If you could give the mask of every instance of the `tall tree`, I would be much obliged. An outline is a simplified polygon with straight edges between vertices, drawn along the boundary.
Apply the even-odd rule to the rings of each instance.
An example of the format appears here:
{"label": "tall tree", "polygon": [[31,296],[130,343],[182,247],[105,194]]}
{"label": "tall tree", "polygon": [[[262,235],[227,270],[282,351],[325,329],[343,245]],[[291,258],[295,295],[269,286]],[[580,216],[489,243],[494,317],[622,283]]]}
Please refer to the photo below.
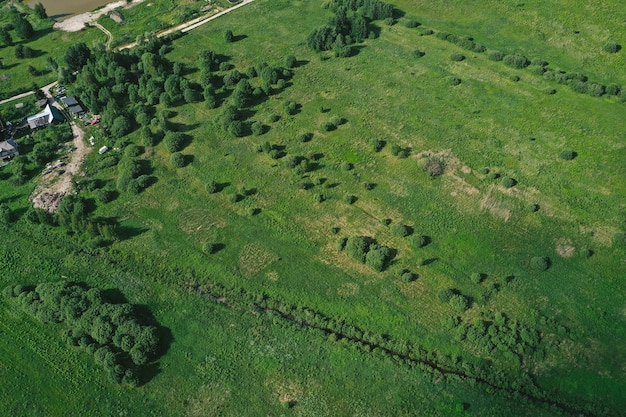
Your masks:
{"label": "tall tree", "polygon": [[28,20],[24,16],[19,13],[15,13],[17,14],[13,14],[12,22],[15,30],[18,35],[21,39],[29,39],[33,37],[35,32],[32,26]]}
{"label": "tall tree", "polygon": [[47,13],[42,3],[38,2],[34,7],[34,12],[37,17],[41,19],[46,19],[48,18]]}
{"label": "tall tree", "polygon": [[65,55],[64,58],[70,69],[74,71],[80,70],[89,60],[91,57],[91,51],[84,42],[80,42],[69,46]]}

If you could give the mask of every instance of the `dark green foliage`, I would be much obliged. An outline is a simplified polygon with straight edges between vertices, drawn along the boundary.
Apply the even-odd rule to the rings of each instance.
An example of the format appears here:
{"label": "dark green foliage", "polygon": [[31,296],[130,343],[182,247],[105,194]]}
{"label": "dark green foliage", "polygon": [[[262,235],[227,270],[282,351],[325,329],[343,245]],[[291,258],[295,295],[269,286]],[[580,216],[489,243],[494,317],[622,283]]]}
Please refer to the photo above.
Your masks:
{"label": "dark green foliage", "polygon": [[347,171],[349,171],[353,169],[353,164],[349,162],[343,162],[341,166],[342,170]]}
{"label": "dark green foliage", "polygon": [[384,269],[385,263],[389,255],[389,249],[382,247],[377,249],[371,249],[367,252],[365,261],[366,265],[367,265],[376,271],[380,272]]}
{"label": "dark green foliage", "polygon": [[530,63],[530,62],[525,56],[518,54],[513,54],[511,55],[506,55],[503,59],[504,64],[513,68],[520,69],[527,67]]}
{"label": "dark green foliage", "polygon": [[186,159],[184,155],[179,152],[176,152],[171,155],[170,160],[171,164],[176,168],[180,168],[185,166],[186,164]]}
{"label": "dark green foliage", "polygon": [[407,283],[409,283],[415,281],[417,277],[416,276],[416,275],[409,271],[404,271],[401,276],[401,278],[402,282]]}
{"label": "dark green foliage", "polygon": [[410,19],[405,22],[405,26],[408,28],[415,28],[420,26],[421,24],[417,21],[413,19]]}
{"label": "dark green foliage", "polygon": [[[82,347],[93,353],[95,362],[111,372],[114,377],[113,382],[127,381],[136,385],[138,366],[146,364],[156,359],[156,355],[160,342],[157,330],[154,326],[144,324],[141,316],[137,315],[133,306],[129,304],[113,304],[104,299],[100,290],[81,284],[75,284],[61,281],[38,284],[32,291],[21,286],[19,293],[19,299],[25,311],[32,314],[45,324],[62,323],[65,327],[64,338],[68,344]],[[126,379],[122,378],[126,374],[130,376]]]}
{"label": "dark green foliage", "polygon": [[206,190],[211,194],[216,193],[218,190],[219,192],[218,184],[213,180],[209,180],[206,185]]}
{"label": "dark green foliage", "polygon": [[116,194],[112,191],[104,189],[99,189],[94,192],[95,198],[98,203],[103,204],[107,203],[113,200]]}
{"label": "dark green foliage", "polygon": [[30,39],[34,36],[35,32],[31,24],[23,14],[19,13],[14,13],[12,16],[12,22],[13,28],[19,37],[24,40]]}
{"label": "dark green foliage", "polygon": [[203,244],[202,249],[205,254],[212,254],[215,250],[215,246],[213,243],[207,242]]}
{"label": "dark green foliage", "polygon": [[232,30],[227,30],[224,35],[224,37],[225,41],[229,43],[234,41],[235,38],[233,33]]}
{"label": "dark green foliage", "polygon": [[400,237],[404,237],[409,236],[411,232],[411,228],[405,225],[397,223],[394,223],[391,227],[390,229],[393,234]]}
{"label": "dark green foliage", "polygon": [[4,45],[5,46],[9,46],[13,45],[13,41],[11,36],[8,30],[4,27],[0,27],[0,40]]}
{"label": "dark green foliage", "polygon": [[74,44],[69,46],[64,56],[64,59],[71,71],[76,71],[80,70],[83,66],[87,64],[92,55],[90,50],[85,43],[81,42],[81,43]]}
{"label": "dark green foliage", "polygon": [[336,127],[335,125],[330,122],[322,122],[320,125],[320,130],[327,132],[330,131],[334,130]]}
{"label": "dark green foliage", "polygon": [[178,132],[168,132],[165,136],[163,141],[168,151],[172,153],[181,151],[183,149],[185,142],[185,138],[183,134]]}
{"label": "dark green foliage", "polygon": [[[285,59],[285,67],[288,68],[293,68],[296,66],[297,62],[296,57],[293,55],[288,55]],[[253,69],[254,71],[254,67],[250,67]]]}
{"label": "dark green foliage", "polygon": [[366,237],[362,236],[352,236],[347,239],[345,247],[346,252],[350,258],[361,263],[365,263],[366,255],[370,245],[370,239]]}
{"label": "dark green foliage", "polygon": [[29,58],[33,57],[34,53],[34,51],[29,47],[22,44],[18,44],[15,48],[14,53],[16,58],[20,59]]}
{"label": "dark green foliage", "polygon": [[127,146],[124,151],[124,155],[131,158],[136,157],[142,154],[143,153],[143,149],[139,146],[134,144],[130,144],[132,145]]}
{"label": "dark green foliage", "polygon": [[556,94],[557,90],[549,87],[543,90],[544,94],[551,95],[552,95]]}
{"label": "dark green foliage", "polygon": [[502,52],[498,51],[490,51],[488,54],[488,58],[493,61],[501,61],[503,60],[505,55]]}
{"label": "dark green foliage", "polygon": [[344,198],[344,202],[347,204],[352,204],[356,201],[356,197],[352,195],[345,195]]}
{"label": "dark green foliage", "polygon": [[379,152],[384,148],[385,144],[385,142],[379,139],[373,138],[370,140],[370,144],[375,152]]}
{"label": "dark green foliage", "polygon": [[516,75],[511,75],[509,78],[511,81],[516,82],[520,81],[520,77]]}
{"label": "dark green foliage", "polygon": [[462,54],[458,53],[453,53],[450,55],[450,59],[453,61],[459,62],[464,60],[465,58],[466,57]]}
{"label": "dark green foliage", "polygon": [[451,76],[447,78],[447,80],[449,85],[454,86],[460,85],[462,81],[461,79],[453,76]]}
{"label": "dark green foliage", "polygon": [[335,28],[327,25],[316,28],[316,29],[308,35],[307,42],[307,46],[311,49],[317,52],[326,51],[332,49],[333,44],[337,35]]}
{"label": "dark green foliage", "polygon": [[547,257],[540,257],[536,256],[530,259],[530,267],[534,270],[539,272],[547,270],[550,266],[550,259]]}
{"label": "dark green foliage", "polygon": [[48,17],[45,9],[41,2],[39,2],[35,4],[34,8],[34,12],[36,16],[40,19],[47,19],[47,17]]}
{"label": "dark green foliage", "polygon": [[577,155],[577,153],[575,151],[571,150],[563,150],[559,155],[560,158],[566,160],[573,160]]}
{"label": "dark green foliage", "polygon": [[415,49],[413,52],[413,56],[417,58],[420,58],[424,56],[425,54],[426,53],[418,49]]}
{"label": "dark green foliage", "polygon": [[433,35],[434,33],[434,31],[430,29],[424,29],[426,30],[422,30],[419,34],[420,36],[424,36]]}
{"label": "dark green foliage", "polygon": [[296,102],[288,100],[290,101],[284,101],[283,106],[284,110],[287,115],[293,115],[297,113],[298,109],[298,105]]}
{"label": "dark green foliage", "polygon": [[621,45],[618,44],[613,42],[611,42],[604,45],[603,49],[605,52],[612,53],[616,53],[620,51],[621,49]]}
{"label": "dark green foliage", "polygon": [[252,123],[251,128],[252,133],[256,136],[262,135],[263,134],[265,129],[263,123],[257,121],[257,122]]}
{"label": "dark green foliage", "polygon": [[445,164],[443,160],[439,158],[435,157],[429,157],[424,167],[424,171],[432,178],[438,177],[444,173],[445,169]]}
{"label": "dark green foliage", "polygon": [[508,177],[504,177],[501,182],[504,187],[506,188],[510,188],[516,185],[516,183],[517,183],[515,179]]}
{"label": "dark green foliage", "polygon": [[591,96],[598,97],[602,96],[606,93],[606,89],[604,85],[596,83],[588,83],[587,85],[587,89],[586,93]]}

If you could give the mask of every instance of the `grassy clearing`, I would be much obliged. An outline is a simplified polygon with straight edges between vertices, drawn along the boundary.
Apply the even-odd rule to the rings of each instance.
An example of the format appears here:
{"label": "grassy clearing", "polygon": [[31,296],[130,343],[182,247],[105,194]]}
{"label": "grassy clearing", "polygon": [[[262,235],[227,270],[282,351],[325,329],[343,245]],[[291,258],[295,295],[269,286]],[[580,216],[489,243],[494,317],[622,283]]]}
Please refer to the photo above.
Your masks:
{"label": "grassy clearing", "polygon": [[[373,333],[417,343],[442,354],[493,360],[493,367],[513,376],[530,372],[544,389],[568,404],[602,403],[612,411],[625,405],[616,391],[598,389],[603,386],[624,387],[622,346],[626,333],[623,310],[624,249],[615,236],[624,231],[623,216],[626,186],[622,179],[624,108],[617,100],[583,96],[558,85],[555,96],[543,92],[551,83],[525,70],[514,70],[475,52],[459,63],[448,58],[460,48],[400,24],[380,27],[380,39],[368,40],[353,58],[322,60],[304,46],[304,35],[331,16],[316,3],[259,0],[178,40],[168,59],[185,64],[194,79],[198,44],[222,54],[241,72],[262,61],[279,64],[291,53],[301,62],[287,88],[250,109],[251,119],[270,126],[267,134],[236,139],[221,130],[216,121],[222,109],[209,110],[201,104],[177,106],[172,120],[194,138],[182,154],[193,155],[193,163],[175,170],[162,143],[142,155],[152,161],[157,182],[139,195],[122,194],[114,202],[96,207],[96,216],[117,217],[133,236],[116,244],[105,256],[118,266],[103,264],[88,279],[101,280],[150,305],[161,323],[173,329],[175,342],[162,361],[160,376],[132,396],[161,397],[159,404],[175,410],[185,398],[190,416],[210,412],[236,415],[243,409],[258,409],[262,415],[294,397],[299,414],[340,415],[372,407],[381,415],[410,415],[418,404],[433,415],[450,415],[467,401],[475,415],[504,415],[515,406],[484,405],[484,391],[452,382],[425,385],[422,374],[325,342],[306,332],[283,330],[242,313],[207,306],[180,289],[188,282],[208,280],[317,310]],[[519,365],[509,354],[481,352],[480,342],[460,338],[441,322],[457,315],[469,326],[498,312],[541,331],[546,355]],[[429,18],[447,7],[397,4],[427,26],[460,34],[468,32],[490,48],[502,48],[504,35],[479,29],[482,6],[472,13],[459,4],[445,21]],[[334,247],[337,238],[366,234],[399,252],[383,274],[356,263]],[[256,149],[266,141],[284,147],[288,155],[321,155],[314,170],[302,177],[286,166],[285,158],[274,159]],[[82,277],[91,258],[61,248],[57,249],[64,262],[47,269],[50,275],[71,273]],[[537,54],[568,70],[596,71],[573,56],[559,61],[563,53],[549,43],[535,42]],[[433,242],[417,250],[380,220],[407,225]],[[470,308],[461,314],[437,299],[440,288],[455,288],[470,299]],[[431,179],[422,169],[431,157],[443,160],[443,175]],[[549,256],[551,267],[542,273],[532,270],[532,257]],[[323,132],[319,125],[336,117],[347,119],[335,131]],[[283,101],[292,100],[303,106],[295,116],[285,115]],[[402,283],[397,273],[405,268],[419,275],[414,283]],[[228,45],[222,36],[227,28],[247,37]],[[95,173],[96,178],[115,182],[115,167]],[[407,159],[392,155],[393,144],[411,149]],[[224,245],[210,256],[201,251],[206,241]],[[383,139],[388,145],[379,153],[372,151],[370,139]],[[220,193],[209,194],[204,187],[210,179],[222,185]],[[574,149],[579,155],[569,162],[558,157],[564,149]],[[509,189],[502,185],[502,177],[513,177],[518,183]],[[101,156],[92,154],[86,170],[91,173]],[[11,201],[12,209],[27,206],[24,197]],[[481,283],[471,282],[471,273],[485,274]],[[299,134],[313,132],[311,141],[299,142]],[[549,16],[548,6],[537,12],[541,21]],[[588,247],[595,253],[588,259],[578,254]],[[448,77],[461,78],[461,85],[449,86]],[[345,204],[345,194],[357,196],[355,204]],[[613,77],[612,64],[598,78]],[[413,56],[415,47],[426,53],[421,59]],[[189,377],[191,368],[208,377]],[[229,197],[236,193],[245,197],[236,203]],[[355,165],[351,171],[341,168],[346,161]],[[581,382],[593,372],[594,384]],[[312,184],[308,191],[300,188],[302,181]],[[139,143],[138,132],[128,137]],[[366,191],[364,182],[377,185]],[[316,355],[305,353],[313,345]]]}

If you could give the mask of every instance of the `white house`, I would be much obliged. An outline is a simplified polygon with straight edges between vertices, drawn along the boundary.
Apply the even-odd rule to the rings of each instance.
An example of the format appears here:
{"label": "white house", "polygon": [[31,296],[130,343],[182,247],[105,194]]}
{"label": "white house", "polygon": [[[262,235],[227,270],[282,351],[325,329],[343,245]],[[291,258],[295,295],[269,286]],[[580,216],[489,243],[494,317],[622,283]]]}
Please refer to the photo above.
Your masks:
{"label": "white house", "polygon": [[64,119],[59,110],[53,107],[48,104],[43,111],[35,115],[31,116],[27,118],[27,122],[31,129],[35,129],[40,127],[44,127],[54,122],[62,122]]}

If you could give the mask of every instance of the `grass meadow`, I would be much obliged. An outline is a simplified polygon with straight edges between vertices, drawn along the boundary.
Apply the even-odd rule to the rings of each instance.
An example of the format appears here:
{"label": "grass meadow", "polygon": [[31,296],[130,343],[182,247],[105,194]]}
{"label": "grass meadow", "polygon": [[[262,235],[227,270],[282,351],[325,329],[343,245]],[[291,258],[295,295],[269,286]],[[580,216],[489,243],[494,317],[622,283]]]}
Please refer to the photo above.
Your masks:
{"label": "grass meadow", "polygon": [[[615,416],[624,408],[626,321],[623,278],[626,274],[624,148],[625,108],[619,97],[590,97],[525,70],[513,69],[433,36],[419,36],[423,28],[471,36],[489,49],[546,59],[553,68],[582,72],[598,82],[626,86],[623,51],[609,56],[601,48],[609,41],[624,43],[617,0],[594,5],[498,2],[393,2],[405,14],[392,26],[376,21],[378,36],[355,47],[355,55],[345,59],[307,49],[305,36],[332,16],[318,1],[259,0],[177,39],[166,58],[184,64],[186,78],[198,79],[197,58],[202,48],[215,51],[241,72],[262,62],[281,66],[290,54],[299,62],[285,88],[247,109],[248,120],[265,124],[265,133],[237,138],[223,131],[217,119],[229,101],[228,92],[218,91],[222,106],[211,110],[202,103],[174,106],[170,122],[192,139],[182,152],[189,162],[182,168],[173,167],[164,144],[145,148],[141,158],[149,160],[157,181],[138,195],[121,193],[115,201],[95,207],[94,216],[119,219],[124,238],[106,250],[85,250],[78,240],[20,221],[4,229],[1,286],[62,279],[82,281],[105,288],[119,288],[131,302],[149,306],[160,323],[172,330],[172,342],[148,383],[134,389],[110,385],[91,361],[63,344],[53,328],[42,328],[5,300],[0,329],[0,375],[12,382],[0,388],[0,403],[16,415],[53,415],[62,409],[135,415],[551,415],[570,414],[480,384],[419,369],[375,352],[367,354],[345,341],[334,342],[320,331],[283,324],[265,314],[209,301],[189,286],[215,284],[318,312],[388,340],[411,343],[442,357],[482,363],[512,382],[528,376],[551,398],[574,409]],[[493,321],[498,313],[540,334],[539,353],[484,352],[480,340],[459,336],[459,329]],[[367,235],[398,252],[381,273],[352,260],[335,246],[338,238]],[[26,209],[33,183],[1,189],[0,200],[18,213]],[[114,189],[117,168],[97,169],[101,156],[92,151],[84,169]],[[438,298],[439,290],[452,287],[469,299],[469,308],[461,313]],[[393,231],[396,224],[409,225],[415,235],[429,236],[430,243],[419,249]],[[291,155],[309,158],[310,172],[298,173],[286,163]],[[268,141],[287,155],[277,159],[257,149]],[[443,165],[443,174],[433,178],[423,170],[430,159]],[[533,257],[549,257],[548,270],[533,270]],[[116,144],[92,126],[98,146]],[[322,123],[343,118],[335,130],[324,131]],[[296,114],[285,113],[285,100],[299,104]],[[403,159],[392,154],[394,144],[408,151]],[[403,23],[412,16],[423,25],[410,29]],[[572,161],[558,157],[565,149],[577,152]],[[208,181],[219,183],[219,193],[206,192]],[[372,148],[374,138],[387,143],[379,153]],[[224,31],[232,30],[238,41],[226,43]],[[414,282],[401,281],[403,271],[414,273]],[[214,254],[203,253],[205,243],[215,244]],[[141,144],[138,130],[125,139]],[[458,63],[449,58],[454,52],[467,56]],[[513,187],[504,186],[502,178],[514,178]],[[306,132],[313,135],[306,143],[298,139]],[[445,324],[457,317],[461,326]],[[417,59],[415,48],[426,53]]]}

